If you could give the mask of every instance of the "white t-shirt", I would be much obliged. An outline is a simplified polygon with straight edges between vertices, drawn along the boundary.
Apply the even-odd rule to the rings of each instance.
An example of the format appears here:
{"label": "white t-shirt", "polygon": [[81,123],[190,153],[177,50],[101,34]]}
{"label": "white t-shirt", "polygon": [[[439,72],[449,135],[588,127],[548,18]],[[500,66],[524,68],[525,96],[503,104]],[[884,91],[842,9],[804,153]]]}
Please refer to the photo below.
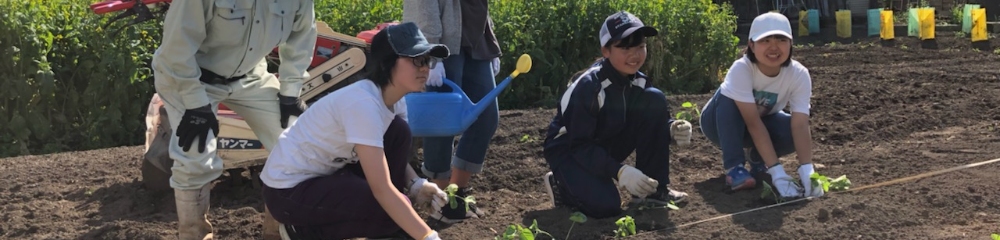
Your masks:
{"label": "white t-shirt", "polygon": [[380,89],[372,81],[365,79],[333,92],[314,103],[292,124],[281,134],[260,175],[262,182],[273,188],[284,189],[293,187],[299,183],[308,179],[332,174],[347,164],[357,164],[359,159],[354,149],[355,143],[383,148],[383,137],[388,127],[397,114],[406,120],[406,105],[403,97],[394,105],[395,113],[385,106]]}
{"label": "white t-shirt", "polygon": [[811,78],[807,68],[794,60],[786,67],[782,67],[778,75],[774,77],[767,76],[760,72],[759,68],[745,56],[733,63],[719,89],[721,94],[739,102],[751,102],[756,103],[758,111],[761,116],[777,113],[788,106],[791,112],[810,114]]}

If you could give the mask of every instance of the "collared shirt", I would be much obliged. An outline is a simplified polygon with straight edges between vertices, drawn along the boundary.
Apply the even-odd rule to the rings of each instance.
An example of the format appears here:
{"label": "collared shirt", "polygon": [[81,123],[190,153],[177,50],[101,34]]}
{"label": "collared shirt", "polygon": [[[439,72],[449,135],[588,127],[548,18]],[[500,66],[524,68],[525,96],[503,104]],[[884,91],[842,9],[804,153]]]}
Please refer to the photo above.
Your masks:
{"label": "collared shirt", "polygon": [[161,44],[154,54],[152,65],[157,72],[157,81],[165,81],[160,84],[180,93],[183,98],[183,105],[189,109],[209,104],[209,100],[199,79],[202,67],[226,78],[252,73],[255,67],[266,67],[266,57],[275,47],[279,48],[280,63],[278,71],[281,95],[298,97],[303,80],[309,77],[307,70],[313,56],[317,34],[313,0],[182,0],[173,1],[165,17]]}

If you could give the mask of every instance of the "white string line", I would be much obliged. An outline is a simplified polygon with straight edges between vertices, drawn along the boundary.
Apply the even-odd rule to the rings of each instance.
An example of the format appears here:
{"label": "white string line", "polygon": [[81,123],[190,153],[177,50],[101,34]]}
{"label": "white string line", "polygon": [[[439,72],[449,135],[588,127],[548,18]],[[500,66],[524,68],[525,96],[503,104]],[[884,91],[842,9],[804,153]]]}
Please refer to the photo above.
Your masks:
{"label": "white string line", "polygon": [[[1000,162],[1000,158],[980,162],[963,165],[946,169],[929,172],[878,183],[869,185],[840,192],[830,192],[833,193],[843,193],[884,186],[919,178],[923,178],[931,176],[964,169],[993,163]],[[750,209],[735,213],[727,214],[683,224],[655,231],[663,231],[677,229],[684,227],[734,216],[737,215],[771,208],[790,204],[802,201],[814,199],[814,197],[806,197],[771,205]]]}

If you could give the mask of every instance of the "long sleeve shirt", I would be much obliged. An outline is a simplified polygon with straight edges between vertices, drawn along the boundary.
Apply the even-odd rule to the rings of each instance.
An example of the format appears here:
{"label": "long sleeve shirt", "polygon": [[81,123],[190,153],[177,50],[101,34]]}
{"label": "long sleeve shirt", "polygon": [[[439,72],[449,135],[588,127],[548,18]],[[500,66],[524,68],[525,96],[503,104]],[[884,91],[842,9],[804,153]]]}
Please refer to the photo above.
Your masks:
{"label": "long sleeve shirt", "polygon": [[[594,65],[571,84],[562,97],[556,114],[550,123],[544,145],[544,154],[551,168],[555,169],[569,161],[575,161],[577,165],[594,175],[611,179],[615,179],[622,163],[632,152],[622,148],[609,148],[610,145],[619,144],[624,133],[627,125],[634,124],[635,119],[628,119],[626,115],[629,110],[638,106],[636,101],[645,89],[653,87],[651,81],[641,72],[628,76],[624,76],[617,72],[606,59]],[[668,125],[674,120],[670,119]]]}
{"label": "long sleeve shirt", "polygon": [[200,80],[202,68],[226,78],[247,74],[257,67],[266,66],[265,58],[277,46],[279,50],[280,64],[278,71],[280,86],[279,95],[298,97],[303,81],[309,77],[307,71],[312,59],[317,35],[313,0],[174,0],[167,12],[163,25],[163,38],[153,57],[152,66],[157,75],[158,91],[176,91],[182,96],[184,108],[190,109],[208,105],[209,99]]}

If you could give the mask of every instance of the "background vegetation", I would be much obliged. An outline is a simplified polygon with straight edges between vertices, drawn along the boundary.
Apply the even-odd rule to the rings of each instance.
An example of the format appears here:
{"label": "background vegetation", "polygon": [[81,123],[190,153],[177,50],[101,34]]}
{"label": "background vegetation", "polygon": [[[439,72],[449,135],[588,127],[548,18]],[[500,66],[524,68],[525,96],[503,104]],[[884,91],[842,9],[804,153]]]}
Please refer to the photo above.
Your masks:
{"label": "background vegetation", "polygon": [[[149,61],[158,44],[160,21],[150,21],[127,28],[114,37],[102,26],[115,14],[95,15],[88,6],[96,1],[74,0],[0,0],[0,66],[0,125],[0,157],[102,148],[143,144],[144,116],[148,101],[154,92]],[[498,100],[502,109],[537,107],[552,107],[568,83],[571,74],[586,67],[599,56],[598,32],[605,17],[619,10],[626,10],[638,16],[648,25],[658,28],[662,35],[649,41],[648,59],[643,71],[651,75],[655,85],[669,93],[705,93],[718,86],[719,79],[737,55],[736,18],[730,6],[720,6],[709,0],[660,0],[638,1],[614,0],[536,0],[532,1],[499,0],[491,2],[491,12],[503,52],[500,79],[512,71],[517,57],[524,53],[530,54],[535,62],[532,71],[515,80]],[[315,0],[318,19],[327,23],[336,31],[350,35],[373,28],[377,23],[401,19],[401,1]],[[112,30],[122,27],[126,20],[111,25]]]}

